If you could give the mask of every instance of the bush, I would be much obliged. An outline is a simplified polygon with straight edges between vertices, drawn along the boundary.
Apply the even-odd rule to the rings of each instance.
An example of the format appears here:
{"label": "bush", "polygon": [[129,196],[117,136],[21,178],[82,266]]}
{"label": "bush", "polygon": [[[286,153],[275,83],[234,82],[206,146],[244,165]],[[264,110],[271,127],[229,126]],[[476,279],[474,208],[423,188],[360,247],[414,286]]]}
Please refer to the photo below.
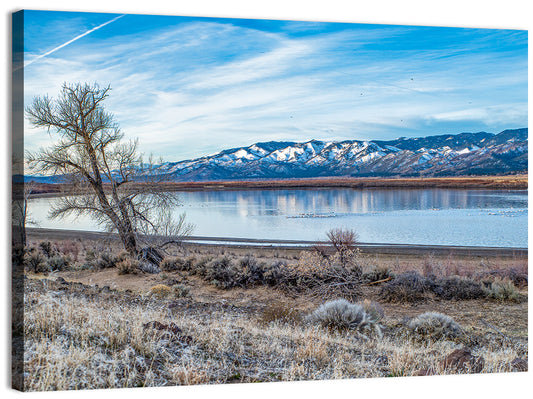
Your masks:
{"label": "bush", "polygon": [[384,311],[380,304],[376,302],[366,299],[361,303],[364,311],[374,320],[379,320],[383,319],[384,315]]}
{"label": "bush", "polygon": [[205,267],[203,271],[203,277],[214,284],[215,286],[226,289],[236,286],[236,276],[239,274],[235,266],[232,262],[230,258],[226,257],[221,258],[217,258],[208,263]]}
{"label": "bush", "polygon": [[437,280],[432,288],[434,293],[440,298],[448,300],[454,299],[455,300],[478,299],[487,296],[481,284],[468,278],[456,276],[451,276],[449,277],[444,277]]}
{"label": "bush", "polygon": [[175,297],[180,298],[186,297],[190,296],[190,288],[186,286],[183,284],[178,284],[174,286],[173,286],[172,290]]}
{"label": "bush", "polygon": [[461,326],[450,317],[441,313],[431,312],[426,312],[412,319],[408,324],[408,328],[410,333],[421,338],[432,340],[455,340],[464,336],[464,332]]}
{"label": "bush", "polygon": [[166,272],[180,270],[183,263],[182,259],[178,257],[168,256],[161,261],[160,266],[161,270]]}
{"label": "bush", "polygon": [[127,257],[122,260],[119,261],[116,265],[118,272],[119,275],[136,274],[138,274],[139,270],[140,263],[138,260]]}
{"label": "bush", "polygon": [[361,278],[362,282],[366,283],[370,283],[383,280],[394,277],[394,276],[389,268],[385,266],[377,266],[379,267],[374,267],[366,272],[362,273]]}
{"label": "bush", "polygon": [[55,255],[55,251],[56,252],[52,246],[51,242],[47,241],[43,241],[39,243],[39,247],[45,256],[49,258]]}
{"label": "bush", "polygon": [[48,267],[50,271],[62,271],[67,270],[70,265],[71,261],[70,257],[59,255],[55,255],[51,257],[46,261]]}
{"label": "bush", "polygon": [[400,274],[390,282],[383,285],[380,292],[380,297],[387,302],[415,302],[420,301],[426,298],[426,293],[431,289],[432,281],[420,275],[418,272],[411,271]]}
{"label": "bush", "polygon": [[251,287],[257,285],[266,284],[266,279],[265,274],[269,268],[263,263],[258,263],[253,256],[246,256],[236,264],[228,257],[217,258],[212,260],[202,260],[194,266],[193,274],[198,274],[206,280],[211,282],[218,287],[225,289],[235,287]]}
{"label": "bush", "polygon": [[496,300],[503,301],[520,302],[525,299],[519,292],[515,285],[511,281],[507,280],[496,279],[485,289],[485,293],[488,298]]}
{"label": "bush", "polygon": [[501,279],[507,279],[511,281],[516,287],[520,288],[528,286],[528,269],[527,265],[523,265],[520,267],[513,267],[506,269],[506,273],[500,276]]}
{"label": "bush", "polygon": [[376,313],[365,311],[364,307],[359,304],[355,304],[343,299],[339,299],[327,302],[320,306],[308,316],[308,321],[314,324],[318,324],[325,328],[342,331],[343,330],[353,330],[363,335],[374,334],[381,336],[381,330],[382,326],[379,322],[380,318],[376,317]]}
{"label": "bush", "polygon": [[274,263],[269,265],[264,272],[263,276],[264,280],[264,284],[268,286],[278,286],[278,287],[282,284],[287,284],[290,279],[286,261],[277,261]]}
{"label": "bush", "polygon": [[35,273],[49,272],[50,270],[43,255],[39,252],[33,249],[28,251],[24,254],[24,261],[25,269],[31,271]]}
{"label": "bush", "polygon": [[162,299],[167,297],[171,295],[172,291],[172,290],[169,286],[162,284],[158,284],[150,289],[150,293],[155,296]]}
{"label": "bush", "polygon": [[121,260],[121,257],[117,256],[112,253],[108,252],[104,252],[100,254],[96,260],[95,264],[96,268],[101,269],[113,268],[117,266],[117,263],[121,261],[124,257],[123,256]]}
{"label": "bush", "polygon": [[96,260],[98,256],[96,250],[92,249],[87,249],[85,252],[85,258],[86,262],[90,263],[94,263]]}
{"label": "bush", "polygon": [[244,287],[248,287],[258,285],[262,285],[266,283],[265,274],[267,270],[267,267],[265,263],[258,263],[253,255],[247,255],[239,261],[239,266],[238,285]]}
{"label": "bush", "polygon": [[176,257],[168,256],[163,259],[160,265],[161,270],[169,272],[172,271],[190,271],[192,268],[195,261],[195,257],[190,257],[186,259],[180,257]]}
{"label": "bush", "polygon": [[523,265],[522,267],[514,267],[499,269],[492,270],[488,272],[479,273],[475,276],[478,278],[486,281],[490,284],[496,280],[508,280],[512,282],[516,287],[520,288],[528,286],[528,272],[527,265]]}
{"label": "bush", "polygon": [[[360,268],[356,263],[349,261],[344,264],[339,261],[337,253],[328,258],[324,258],[315,252],[304,252],[300,257],[298,263],[288,265],[281,267],[270,266],[268,271],[265,274],[265,278],[268,284],[272,284],[291,295],[305,294],[324,299],[342,298],[353,299],[357,297],[360,293],[360,285],[361,281],[359,272]],[[279,281],[273,284],[274,276]]]}
{"label": "bush", "polygon": [[204,257],[191,265],[193,265],[190,271],[190,274],[194,275],[198,275],[202,277],[204,277],[206,273],[206,270],[207,266],[212,259],[212,257]]}
{"label": "bush", "polygon": [[77,262],[80,249],[78,242],[70,240],[65,240],[59,247],[59,252],[71,257],[75,262],[76,260]]}
{"label": "bush", "polygon": [[[349,258],[354,256],[354,252],[357,248],[358,241],[359,239],[358,235],[355,231],[350,229],[335,228],[328,231],[326,235],[329,243],[337,253],[339,256],[339,260],[342,266],[346,266],[347,262]],[[360,274],[361,270],[358,268],[355,270]]]}
{"label": "bush", "polygon": [[295,324],[301,320],[300,313],[284,302],[273,302],[265,307],[260,318],[260,322],[264,324],[268,324],[274,322],[278,322],[291,324]]}

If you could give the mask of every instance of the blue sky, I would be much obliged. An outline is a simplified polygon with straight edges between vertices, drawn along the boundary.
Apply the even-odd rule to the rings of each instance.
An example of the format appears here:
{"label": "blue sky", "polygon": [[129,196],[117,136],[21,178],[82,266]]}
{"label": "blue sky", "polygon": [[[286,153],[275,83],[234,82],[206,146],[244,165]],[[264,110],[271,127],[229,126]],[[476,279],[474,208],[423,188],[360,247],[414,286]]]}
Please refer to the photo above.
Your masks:
{"label": "blue sky", "polygon": [[[57,95],[63,82],[96,82],[113,87],[106,106],[114,114],[126,137],[139,139],[141,150],[174,161],[215,153],[226,148],[244,146],[260,141],[279,140],[305,141],[311,140],[377,139],[479,131],[499,132],[505,128],[527,127],[527,31],[280,21],[37,11],[25,11],[25,101],[27,105],[35,95]],[[30,150],[49,144],[53,137],[26,124],[26,148]]]}

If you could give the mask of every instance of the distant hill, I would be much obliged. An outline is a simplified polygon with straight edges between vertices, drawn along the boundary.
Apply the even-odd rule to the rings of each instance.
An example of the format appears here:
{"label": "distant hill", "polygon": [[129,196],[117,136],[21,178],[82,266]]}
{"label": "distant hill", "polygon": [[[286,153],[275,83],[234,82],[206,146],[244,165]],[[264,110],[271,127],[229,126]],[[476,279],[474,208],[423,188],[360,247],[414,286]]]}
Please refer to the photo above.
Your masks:
{"label": "distant hill", "polygon": [[249,146],[225,150],[213,155],[191,160],[163,164],[158,169],[170,181],[232,180],[243,179],[316,177],[327,176],[422,176],[426,177],[513,173],[514,172],[527,172],[528,128],[502,131],[499,135],[485,132],[397,139],[388,141],[366,141],[354,140],[325,142],[316,140],[301,143],[291,142],[277,142],[257,143]]}
{"label": "distant hill", "polygon": [[[227,149],[216,154],[191,160],[164,163],[158,166],[157,171],[168,181],[197,181],[302,178],[335,176],[358,177],[388,177],[392,176],[405,177],[426,177],[505,174],[523,172],[527,172],[528,144],[528,128],[505,130],[497,134],[483,132],[396,139],[388,141],[377,140],[373,141],[348,140],[340,141],[275,142],[256,143],[246,147]],[[58,182],[58,178],[39,177],[39,182]],[[27,175],[26,180],[33,179]]]}

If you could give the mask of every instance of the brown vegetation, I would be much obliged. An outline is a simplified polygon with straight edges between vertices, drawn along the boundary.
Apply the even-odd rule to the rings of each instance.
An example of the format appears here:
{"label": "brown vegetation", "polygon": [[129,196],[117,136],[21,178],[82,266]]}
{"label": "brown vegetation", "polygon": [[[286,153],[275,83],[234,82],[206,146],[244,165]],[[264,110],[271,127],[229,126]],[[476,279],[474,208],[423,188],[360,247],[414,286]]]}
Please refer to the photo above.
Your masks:
{"label": "brown vegetation", "polygon": [[[347,253],[343,267],[336,253],[327,259],[315,251],[295,252],[272,249],[249,254],[242,250],[224,247],[175,247],[164,261],[161,274],[147,274],[131,265],[131,259],[120,253],[120,244],[85,240],[75,241],[76,245],[65,240],[45,242],[33,241],[30,237],[32,259],[39,255],[43,263],[56,256],[72,256],[67,269],[52,271],[28,267],[25,294],[25,389],[43,390],[323,379],[441,374],[480,372],[484,373],[518,371],[528,358],[527,328],[527,259],[465,257],[396,257]],[[423,287],[423,295],[413,302],[387,299],[382,292],[398,296],[413,282]],[[336,289],[334,276],[349,277],[350,264],[355,264],[362,272],[350,281],[351,289]],[[326,306],[326,301],[344,296],[351,301]],[[456,349],[468,354],[455,361],[450,360]],[[124,273],[123,269],[133,269],[137,273]],[[77,250],[78,260],[71,260]]]}
{"label": "brown vegetation", "polygon": [[[246,189],[284,189],[307,188],[352,188],[356,189],[371,188],[397,189],[438,188],[504,189],[528,189],[528,175],[523,173],[518,175],[487,176],[450,177],[428,178],[356,178],[340,177],[267,180],[221,181],[193,182],[159,182],[151,188],[160,191],[192,191]],[[61,195],[61,184],[37,184],[36,196],[49,195]],[[104,189],[109,190],[111,186],[104,184]]]}

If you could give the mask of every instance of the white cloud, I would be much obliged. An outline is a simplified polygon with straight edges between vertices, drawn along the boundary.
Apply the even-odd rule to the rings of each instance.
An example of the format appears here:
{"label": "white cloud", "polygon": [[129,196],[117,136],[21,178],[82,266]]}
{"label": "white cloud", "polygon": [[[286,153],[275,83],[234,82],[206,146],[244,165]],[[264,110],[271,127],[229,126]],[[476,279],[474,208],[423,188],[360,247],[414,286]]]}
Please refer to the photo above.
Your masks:
{"label": "white cloud", "polygon": [[[416,28],[389,27],[297,36],[290,38],[288,34],[268,32],[220,22],[195,22],[152,30],[150,34],[132,33],[96,41],[79,40],[27,67],[25,93],[27,100],[36,95],[58,93],[61,83],[83,81],[111,84],[113,90],[107,104],[128,137],[138,137],[144,150],[174,160],[204,155],[231,146],[239,146],[267,140],[289,140],[367,138],[383,139],[412,134],[424,135],[468,121],[468,126],[496,129],[527,123],[527,62],[521,58],[503,57],[477,53],[468,47],[435,50],[375,49],[380,42],[397,40]],[[27,136],[28,148],[42,143],[42,136],[30,131]],[[305,31],[305,23],[298,28]]]}

